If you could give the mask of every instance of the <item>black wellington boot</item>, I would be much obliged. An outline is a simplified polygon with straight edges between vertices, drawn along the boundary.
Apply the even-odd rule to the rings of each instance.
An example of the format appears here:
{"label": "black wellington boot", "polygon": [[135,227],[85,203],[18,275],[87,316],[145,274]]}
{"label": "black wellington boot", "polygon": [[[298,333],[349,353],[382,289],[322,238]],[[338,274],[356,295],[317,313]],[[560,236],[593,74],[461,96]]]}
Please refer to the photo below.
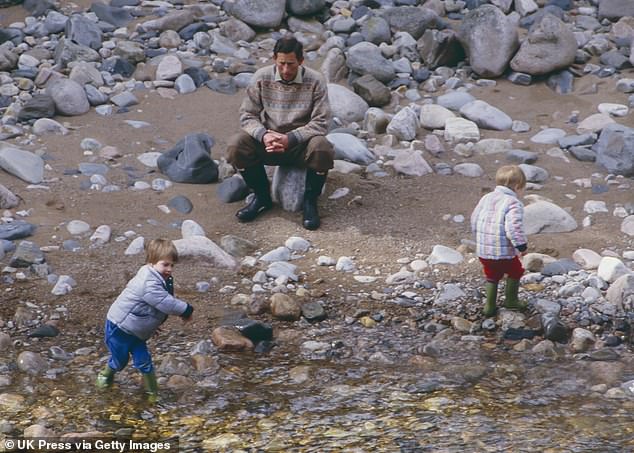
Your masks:
{"label": "black wellington boot", "polygon": [[252,200],[247,206],[237,211],[236,216],[240,222],[249,222],[255,219],[261,213],[272,207],[272,201],[270,193],[269,183],[267,175],[263,165],[257,165],[255,166],[246,168],[240,172],[247,185],[254,193]]}
{"label": "black wellington boot", "polygon": [[315,230],[319,228],[320,224],[320,219],[317,206],[317,199],[321,193],[327,177],[327,173],[319,174],[311,169],[307,169],[306,179],[306,183],[303,206],[303,227],[309,230]]}

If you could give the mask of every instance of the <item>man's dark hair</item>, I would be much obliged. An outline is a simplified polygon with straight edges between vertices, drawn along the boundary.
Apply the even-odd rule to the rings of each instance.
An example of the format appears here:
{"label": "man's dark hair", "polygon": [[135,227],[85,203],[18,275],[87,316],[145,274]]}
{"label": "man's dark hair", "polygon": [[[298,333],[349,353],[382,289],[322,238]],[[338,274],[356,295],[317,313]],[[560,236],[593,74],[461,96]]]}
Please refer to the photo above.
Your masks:
{"label": "man's dark hair", "polygon": [[278,53],[294,53],[299,61],[303,60],[303,46],[295,37],[291,36],[285,36],[277,40],[273,52],[274,56],[277,56]]}

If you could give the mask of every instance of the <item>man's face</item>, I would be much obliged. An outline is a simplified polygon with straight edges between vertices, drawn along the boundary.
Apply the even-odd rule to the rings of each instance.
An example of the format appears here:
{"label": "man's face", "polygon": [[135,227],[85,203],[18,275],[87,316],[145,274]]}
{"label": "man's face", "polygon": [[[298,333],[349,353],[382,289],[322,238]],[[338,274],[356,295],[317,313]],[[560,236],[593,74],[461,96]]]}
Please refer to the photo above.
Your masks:
{"label": "man's face", "polygon": [[303,62],[303,60],[298,60],[297,56],[292,52],[290,53],[277,53],[274,57],[274,59],[278,72],[284,81],[289,82],[293,80],[296,76],[298,72],[300,66]]}

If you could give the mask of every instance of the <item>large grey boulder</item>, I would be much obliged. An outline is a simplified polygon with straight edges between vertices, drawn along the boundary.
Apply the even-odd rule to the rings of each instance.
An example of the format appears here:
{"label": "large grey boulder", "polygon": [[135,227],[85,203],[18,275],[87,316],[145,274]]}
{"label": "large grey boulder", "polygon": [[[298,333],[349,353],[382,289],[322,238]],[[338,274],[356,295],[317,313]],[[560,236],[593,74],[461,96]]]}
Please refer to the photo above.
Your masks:
{"label": "large grey boulder", "polygon": [[44,162],[42,158],[33,153],[16,148],[10,145],[0,144],[0,168],[13,175],[31,184],[38,184],[43,180],[44,168]]}
{"label": "large grey boulder", "polygon": [[195,12],[189,9],[182,10],[171,12],[161,17],[144,22],[141,25],[142,29],[146,31],[152,31],[179,30],[192,23],[195,19]]}
{"label": "large grey boulder", "polygon": [[400,6],[386,9],[382,16],[387,20],[393,32],[403,31],[408,33],[415,39],[419,39],[428,28],[439,28],[443,26],[439,17],[434,11],[428,8],[411,6]]}
{"label": "large grey boulder", "polygon": [[363,120],[365,113],[369,107],[365,100],[349,89],[340,85],[328,83],[328,96],[331,109],[332,115],[346,122],[360,121]]}
{"label": "large grey boulder", "polygon": [[224,2],[224,8],[226,12],[252,26],[262,28],[273,28],[278,27],[281,23],[284,15],[286,4],[286,0],[229,0]]}
{"label": "large grey boulder", "polygon": [[519,46],[519,41],[517,29],[517,20],[511,16],[507,16],[499,9],[491,5],[484,5],[467,13],[458,30],[458,37],[464,48],[474,72],[483,77],[498,77],[505,71],[513,55]]}
{"label": "large grey boulder", "polygon": [[211,183],[217,181],[218,177],[218,167],[211,157],[210,150],[214,144],[214,140],[211,136],[201,133],[193,133],[187,135],[182,139],[170,150],[161,155],[158,159],[157,163],[159,170],[173,181],[182,183],[201,184]]}
{"label": "large grey boulder", "polygon": [[530,235],[540,233],[557,233],[574,231],[577,227],[577,223],[567,211],[552,203],[543,200],[530,204],[524,208],[524,222],[525,234]]}
{"label": "large grey boulder", "polygon": [[96,50],[89,47],[75,43],[71,40],[66,38],[61,38],[55,49],[54,60],[57,65],[64,67],[73,61],[79,61],[94,62],[102,60],[99,54]]}
{"label": "large grey boulder", "polygon": [[542,20],[532,28],[527,37],[522,43],[519,50],[510,62],[511,68],[515,71],[537,76],[566,68],[574,62],[577,49],[577,42],[572,30],[558,18],[551,14],[545,14]]}
{"label": "large grey boulder", "polygon": [[625,176],[630,176],[634,175],[634,128],[630,128],[619,124],[610,124],[602,130],[598,140],[592,148],[597,153],[596,162],[605,168],[608,172]]}
{"label": "large grey boulder", "polygon": [[387,126],[387,133],[393,135],[400,140],[410,141],[415,139],[418,125],[418,117],[415,111],[409,107],[405,107],[396,114]]}
{"label": "large grey boulder", "polygon": [[173,242],[178,252],[179,259],[188,259],[199,260],[211,263],[219,267],[233,269],[237,268],[238,264],[235,259],[211,240],[203,236],[191,236],[186,238],[175,240]]}
{"label": "large grey boulder", "polygon": [[348,73],[348,68],[346,64],[346,58],[344,52],[338,48],[332,48],[327,53],[321,65],[320,71],[324,76],[327,82],[331,83],[333,82],[337,82],[347,77]]}
{"label": "large grey boulder", "polygon": [[367,74],[371,74],[378,80],[385,83],[391,81],[395,76],[395,71],[392,62],[384,58],[378,46],[368,42],[361,42],[348,49],[347,60],[347,64],[350,69],[355,72],[362,75]]}

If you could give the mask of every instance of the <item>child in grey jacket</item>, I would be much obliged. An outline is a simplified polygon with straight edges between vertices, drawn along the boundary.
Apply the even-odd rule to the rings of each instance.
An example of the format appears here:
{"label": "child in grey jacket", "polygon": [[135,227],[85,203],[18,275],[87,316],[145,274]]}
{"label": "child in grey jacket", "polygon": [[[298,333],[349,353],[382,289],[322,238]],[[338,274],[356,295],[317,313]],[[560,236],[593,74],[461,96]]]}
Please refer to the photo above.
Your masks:
{"label": "child in grey jacket", "polygon": [[105,325],[105,342],[111,354],[108,364],[97,376],[97,388],[108,388],[112,383],[116,372],[125,368],[131,354],[134,365],[142,374],[145,386],[151,402],[156,402],[158,387],[151,358],[146,342],[166,319],[168,315],[178,315],[186,322],[190,320],[193,312],[193,307],[187,303],[174,297],[172,270],[178,259],[178,253],[172,242],[166,239],[154,239],[146,245],[146,263],[128,283],[125,288],[110,307]]}

